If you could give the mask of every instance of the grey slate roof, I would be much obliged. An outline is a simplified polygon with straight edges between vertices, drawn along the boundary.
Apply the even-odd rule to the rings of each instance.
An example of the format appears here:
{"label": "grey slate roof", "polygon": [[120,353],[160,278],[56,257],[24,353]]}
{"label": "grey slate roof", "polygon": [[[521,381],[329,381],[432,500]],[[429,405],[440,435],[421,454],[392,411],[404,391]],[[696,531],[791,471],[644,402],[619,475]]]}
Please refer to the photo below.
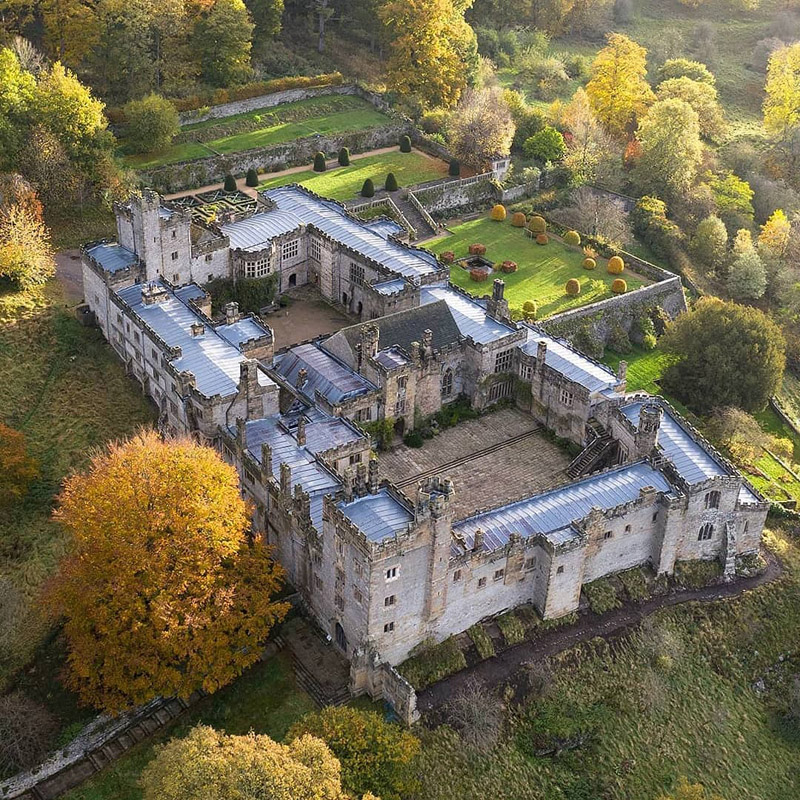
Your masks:
{"label": "grey slate roof", "polygon": [[416,278],[437,271],[439,267],[435,255],[409,248],[388,240],[374,231],[366,224],[350,217],[337,203],[319,198],[296,184],[265,191],[265,196],[276,204],[280,210],[292,213],[305,223],[313,225],[336,241],[377,262],[394,272],[410,278]]}
{"label": "grey slate roof", "polygon": [[391,370],[406,365],[410,360],[404,355],[396,345],[389,348],[379,351],[375,358],[378,363],[387,369]]}
{"label": "grey slate roof", "polygon": [[544,342],[548,345],[545,360],[546,365],[552,368],[570,380],[586,388],[592,393],[613,390],[618,383],[615,373],[608,368],[589,359],[571,347],[564,340],[555,338],[541,331],[528,327],[528,338],[522,349],[527,355],[536,356],[539,342]]}
{"label": "grey slate roof", "polygon": [[388,296],[394,295],[404,289],[406,285],[405,279],[395,279],[394,280],[386,281],[374,284],[371,285],[373,289],[380,294]]}
{"label": "grey slate roof", "polygon": [[223,225],[219,228],[223,234],[229,237],[231,248],[248,251],[255,250],[260,250],[266,247],[272,239],[295,230],[302,226],[302,220],[290,211],[274,210],[265,212],[257,213],[244,219]]}
{"label": "grey slate roof", "polygon": [[502,338],[514,332],[513,328],[486,315],[485,307],[477,301],[466,297],[448,286],[441,285],[423,286],[420,293],[420,302],[421,306],[443,302],[447,305],[456,324],[462,336],[471,338],[477,343],[486,344]]}
{"label": "grey slate roof", "polygon": [[391,235],[403,232],[405,230],[402,225],[392,219],[380,219],[379,219],[366,223],[366,226],[375,233],[386,239]]}
{"label": "grey slate roof", "polygon": [[97,261],[107,272],[112,273],[131,266],[139,259],[134,252],[115,242],[108,242],[106,243],[99,243],[91,247],[87,248],[85,252]]}
{"label": "grey slate roof", "polygon": [[277,373],[293,386],[296,386],[300,369],[307,369],[307,380],[299,389],[305,395],[313,400],[316,390],[331,403],[336,404],[377,389],[374,385],[313,344],[303,344],[295,347],[275,358],[273,364]]}
{"label": "grey slate roof", "polygon": [[337,505],[344,515],[363,532],[368,540],[374,542],[380,542],[404,531],[413,520],[413,515],[384,488],[380,490],[375,494],[371,494],[355,499],[348,503],[342,501]]}
{"label": "grey slate roof", "polygon": [[234,346],[239,347],[244,343],[250,340],[259,338],[268,334],[267,330],[251,317],[246,317],[233,324],[229,325],[221,325],[216,328],[217,332]]}
{"label": "grey slate roof", "polygon": [[305,448],[314,454],[324,452],[332,448],[353,442],[363,438],[362,434],[343,418],[328,418],[307,423],[305,429],[306,443]]}
{"label": "grey slate roof", "polygon": [[461,534],[471,549],[477,529],[484,531],[486,548],[493,549],[505,545],[511,533],[519,533],[523,538],[542,533],[556,545],[577,536],[572,524],[586,516],[593,507],[607,510],[638,498],[641,488],[652,487],[661,492],[669,493],[672,489],[664,475],[644,461],[617,468],[509,505],[473,516],[453,526],[454,533]]}

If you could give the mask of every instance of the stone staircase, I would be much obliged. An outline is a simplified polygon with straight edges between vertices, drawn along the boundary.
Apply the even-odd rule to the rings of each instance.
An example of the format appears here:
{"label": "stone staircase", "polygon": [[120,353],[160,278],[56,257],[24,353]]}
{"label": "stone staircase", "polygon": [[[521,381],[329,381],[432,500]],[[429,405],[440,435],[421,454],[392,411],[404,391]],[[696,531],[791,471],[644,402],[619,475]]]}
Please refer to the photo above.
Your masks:
{"label": "stone staircase", "polygon": [[570,478],[575,479],[582,477],[602,468],[612,454],[615,447],[615,443],[611,436],[596,419],[592,418],[587,422],[587,430],[589,442],[582,452],[575,458],[567,468],[566,473]]}
{"label": "stone staircase", "polygon": [[430,238],[439,232],[436,227],[432,227],[428,221],[412,202],[407,198],[407,192],[399,191],[392,194],[392,198],[401,213],[414,229],[416,232],[416,240],[419,241]]}

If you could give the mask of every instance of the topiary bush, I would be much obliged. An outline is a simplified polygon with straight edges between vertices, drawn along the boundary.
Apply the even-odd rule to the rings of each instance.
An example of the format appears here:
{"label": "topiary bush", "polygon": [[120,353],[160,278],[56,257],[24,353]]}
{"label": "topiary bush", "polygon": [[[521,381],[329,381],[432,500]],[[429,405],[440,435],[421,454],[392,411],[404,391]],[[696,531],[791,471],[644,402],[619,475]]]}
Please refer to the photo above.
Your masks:
{"label": "topiary bush", "polygon": [[579,280],[575,278],[567,280],[566,287],[566,293],[571,296],[578,296],[581,290],[581,286]]}
{"label": "topiary bush", "polygon": [[528,300],[523,303],[523,314],[526,319],[535,319],[538,309],[537,305],[535,301]]}
{"label": "topiary bush", "polygon": [[397,191],[398,187],[398,183],[394,173],[390,172],[387,176],[385,182],[385,190],[388,192],[392,192]]}
{"label": "topiary bush", "polygon": [[528,229],[532,232],[537,234],[546,232],[547,228],[547,224],[544,218],[538,215],[533,215],[528,224]]}
{"label": "topiary bush", "polygon": [[483,282],[487,280],[488,274],[485,270],[481,269],[471,269],[470,272],[470,277],[472,281],[479,282]]}
{"label": "topiary bush", "polygon": [[486,246],[482,244],[478,243],[470,244],[468,251],[470,255],[485,255],[486,251]]}
{"label": "topiary bush", "polygon": [[542,245],[547,245],[549,242],[549,237],[544,233],[538,233],[535,240],[537,244]]}
{"label": "topiary bush", "polygon": [[511,223],[513,227],[520,228],[524,228],[526,224],[526,215],[522,212],[515,212],[512,217]]}
{"label": "topiary bush", "polygon": [[504,221],[507,215],[506,208],[501,204],[496,204],[492,209],[490,213],[491,219],[495,221]]}
{"label": "topiary bush", "polygon": [[617,275],[622,273],[624,269],[624,263],[623,259],[619,256],[614,256],[609,259],[607,266],[607,272],[610,274]]}
{"label": "topiary bush", "polygon": [[374,184],[372,179],[368,178],[364,182],[361,191],[361,196],[366,198],[370,198],[374,197],[375,191]]}
{"label": "topiary bush", "polygon": [[443,251],[439,256],[440,261],[445,264],[452,264],[455,260],[455,253],[451,251]]}
{"label": "topiary bush", "polygon": [[582,264],[584,269],[589,270],[594,270],[597,265],[596,259],[588,257],[583,260]]}
{"label": "topiary bush", "polygon": [[452,177],[459,177],[461,170],[459,161],[455,159],[452,159],[449,164],[448,174]]}
{"label": "topiary bush", "polygon": [[579,233],[574,230],[569,230],[564,236],[564,242],[569,245],[574,246],[579,246],[581,242],[581,238]]}
{"label": "topiary bush", "polygon": [[228,173],[225,177],[223,187],[225,192],[233,192],[237,191],[237,183],[235,178],[232,174]]}
{"label": "topiary bush", "polygon": [[401,152],[406,153],[410,153],[412,149],[411,138],[407,135],[403,135],[400,140],[399,148]]}
{"label": "topiary bush", "polygon": [[338,162],[340,166],[350,166],[350,155],[349,148],[343,147],[339,150],[338,157]]}
{"label": "topiary bush", "polygon": [[324,153],[320,151],[315,154],[313,165],[313,170],[316,172],[322,172],[326,171],[327,167],[326,162],[326,158]]}
{"label": "topiary bush", "polygon": [[611,289],[615,294],[621,294],[627,292],[627,284],[625,280],[620,278],[618,278],[613,281]]}
{"label": "topiary bush", "polygon": [[507,260],[502,262],[500,268],[502,272],[507,274],[511,274],[517,271],[518,267],[517,263],[511,260]]}
{"label": "topiary bush", "polygon": [[258,173],[256,169],[252,168],[247,170],[246,177],[246,186],[253,188],[257,187],[259,183]]}

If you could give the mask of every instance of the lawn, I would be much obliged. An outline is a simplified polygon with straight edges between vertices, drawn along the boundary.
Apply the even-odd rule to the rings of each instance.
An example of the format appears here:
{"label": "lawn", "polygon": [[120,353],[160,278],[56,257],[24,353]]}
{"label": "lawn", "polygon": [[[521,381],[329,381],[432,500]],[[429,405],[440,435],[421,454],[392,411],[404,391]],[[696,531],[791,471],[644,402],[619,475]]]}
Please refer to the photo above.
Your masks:
{"label": "lawn", "polygon": [[415,150],[409,153],[402,153],[399,150],[376,155],[352,158],[350,166],[330,168],[325,173],[318,173],[311,170],[287,174],[268,179],[260,184],[259,190],[270,189],[296,182],[325,197],[341,201],[350,200],[360,194],[364,181],[368,178],[372,179],[377,191],[382,188],[387,174],[393,171],[400,187],[409,186],[446,177],[449,166],[444,162]]}
{"label": "lawn", "polygon": [[163,153],[132,156],[125,157],[126,166],[138,169],[150,168],[172,163],[200,158],[218,153],[229,154],[249,149],[287,142],[317,134],[321,135],[354,131],[382,126],[389,122],[389,118],[365,100],[353,96],[336,95],[319,97],[266,109],[261,109],[230,117],[186,125],[181,130],[183,136],[194,133],[200,141],[177,142]]}
{"label": "lawn", "polygon": [[620,361],[627,361],[627,388],[628,392],[645,391],[652,394],[660,394],[661,392],[658,382],[672,358],[658,348],[648,351],[635,346],[629,354],[619,354],[610,350],[606,351],[603,362],[616,371]]}
{"label": "lawn", "polygon": [[[521,229],[512,227],[509,219],[503,222],[496,222],[485,216],[451,228],[452,234],[426,243],[426,247],[437,254],[446,251],[453,251],[457,258],[467,256],[469,244],[480,243],[487,247],[486,258],[496,262],[511,260],[518,264],[517,272],[510,274],[500,274],[506,285],[505,295],[512,309],[521,309],[525,301],[531,300],[537,302],[539,319],[612,296],[610,289],[614,276],[607,275],[605,259],[598,259],[598,267],[593,272],[581,268],[584,255],[580,247],[569,247],[552,234],[547,245],[539,245]],[[451,271],[451,281],[473,294],[483,295],[490,291],[490,282],[478,283],[471,280],[469,272],[454,265]],[[626,269],[622,276],[627,282],[629,292],[648,282]],[[581,283],[581,293],[574,297],[566,295],[565,284],[572,278],[577,278]]]}

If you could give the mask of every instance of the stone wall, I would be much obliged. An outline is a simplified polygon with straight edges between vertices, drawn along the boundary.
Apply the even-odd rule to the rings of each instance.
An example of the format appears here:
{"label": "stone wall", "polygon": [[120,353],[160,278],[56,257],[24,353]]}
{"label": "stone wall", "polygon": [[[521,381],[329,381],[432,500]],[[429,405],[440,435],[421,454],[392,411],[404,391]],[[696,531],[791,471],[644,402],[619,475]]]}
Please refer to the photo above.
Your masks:
{"label": "stone wall", "polygon": [[464,179],[456,179],[440,183],[436,185],[415,190],[414,194],[431,215],[441,217],[468,207],[483,205],[494,202],[497,197],[497,189],[491,173]]}

